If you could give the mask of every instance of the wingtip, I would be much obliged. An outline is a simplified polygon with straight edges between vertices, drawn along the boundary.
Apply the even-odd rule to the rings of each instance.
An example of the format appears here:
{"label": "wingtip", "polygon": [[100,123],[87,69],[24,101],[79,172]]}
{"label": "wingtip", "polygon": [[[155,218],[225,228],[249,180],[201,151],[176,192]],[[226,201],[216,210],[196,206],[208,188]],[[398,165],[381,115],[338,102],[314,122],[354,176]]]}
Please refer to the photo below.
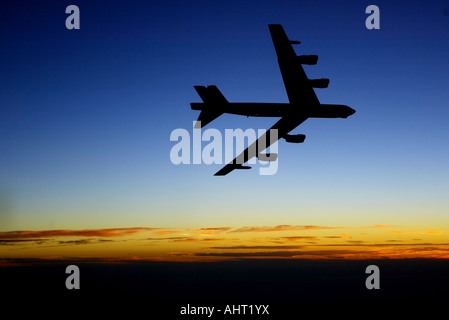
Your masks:
{"label": "wingtip", "polygon": [[268,29],[269,27],[270,32],[276,30],[283,30],[283,28],[281,24],[268,24]]}
{"label": "wingtip", "polygon": [[225,167],[221,169],[214,174],[214,176],[223,176],[227,175],[228,172],[225,172]]}

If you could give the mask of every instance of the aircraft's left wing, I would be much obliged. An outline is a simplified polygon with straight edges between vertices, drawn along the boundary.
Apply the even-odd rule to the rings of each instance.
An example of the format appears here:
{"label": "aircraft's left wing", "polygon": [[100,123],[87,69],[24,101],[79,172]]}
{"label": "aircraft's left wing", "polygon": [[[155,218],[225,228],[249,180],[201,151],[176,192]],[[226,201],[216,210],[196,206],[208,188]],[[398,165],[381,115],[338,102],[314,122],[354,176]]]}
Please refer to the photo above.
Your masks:
{"label": "aircraft's left wing", "polygon": [[[216,176],[221,176],[226,175],[231,172],[235,169],[249,169],[249,166],[243,166],[243,164],[254,157],[258,157],[261,152],[281,138],[285,137],[285,135],[295,128],[307,119],[307,117],[294,115],[290,116],[285,116],[276,123],[260,137],[254,142],[238,156],[226,165],[214,175]],[[277,130],[277,136],[272,134],[274,133],[270,130]],[[265,143],[261,143],[262,140]]]}
{"label": "aircraft's left wing", "polygon": [[289,40],[282,26],[278,24],[270,24],[269,28],[277,56],[279,67],[281,72],[288,98],[294,108],[319,105],[320,103],[314,91],[310,81],[305,73],[300,61],[293,48],[291,43],[300,43],[298,42]]}

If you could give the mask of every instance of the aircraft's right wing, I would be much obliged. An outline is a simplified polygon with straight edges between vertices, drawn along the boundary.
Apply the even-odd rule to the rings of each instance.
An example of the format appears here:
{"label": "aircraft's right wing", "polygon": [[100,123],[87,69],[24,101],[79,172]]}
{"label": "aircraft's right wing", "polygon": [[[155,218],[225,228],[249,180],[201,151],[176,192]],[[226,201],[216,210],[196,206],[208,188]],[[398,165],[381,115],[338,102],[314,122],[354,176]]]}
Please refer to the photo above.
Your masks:
{"label": "aircraft's right wing", "polygon": [[319,104],[319,101],[308,78],[304,71],[300,62],[292,46],[292,42],[288,38],[282,26],[278,24],[270,24],[269,28],[278,59],[278,62],[288,97],[291,104],[309,106]]}
{"label": "aircraft's right wing", "polygon": [[[243,164],[255,156],[258,157],[261,152],[281,138],[285,137],[285,135],[295,128],[308,118],[303,116],[297,116],[295,113],[291,116],[285,116],[276,123],[260,137],[254,142],[238,156],[226,165],[214,175],[216,176],[221,176],[226,175],[235,169],[250,169],[251,167],[247,166],[243,166]],[[273,136],[273,130],[277,130],[277,135]],[[260,141],[265,141],[261,145]]]}

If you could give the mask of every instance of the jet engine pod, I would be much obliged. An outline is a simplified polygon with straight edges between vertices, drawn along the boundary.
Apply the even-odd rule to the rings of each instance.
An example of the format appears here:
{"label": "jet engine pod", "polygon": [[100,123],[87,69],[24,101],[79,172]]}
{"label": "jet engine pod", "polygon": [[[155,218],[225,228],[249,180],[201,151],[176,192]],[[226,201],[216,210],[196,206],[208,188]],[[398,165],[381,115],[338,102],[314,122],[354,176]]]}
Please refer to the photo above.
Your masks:
{"label": "jet engine pod", "polygon": [[276,153],[259,153],[257,156],[257,157],[260,161],[264,161],[273,162],[277,160],[278,156],[278,154]]}
{"label": "jet engine pod", "polygon": [[321,79],[309,79],[309,81],[312,87],[315,88],[327,88],[329,84],[330,80],[328,79],[323,78]]}
{"label": "jet engine pod", "polygon": [[296,135],[286,135],[284,138],[286,142],[291,143],[303,143],[305,141],[306,135],[302,134],[298,134]]}
{"label": "jet engine pod", "polygon": [[307,65],[315,65],[317,64],[318,56],[316,55],[300,55],[302,56],[298,56],[297,58],[299,62],[299,63]]}

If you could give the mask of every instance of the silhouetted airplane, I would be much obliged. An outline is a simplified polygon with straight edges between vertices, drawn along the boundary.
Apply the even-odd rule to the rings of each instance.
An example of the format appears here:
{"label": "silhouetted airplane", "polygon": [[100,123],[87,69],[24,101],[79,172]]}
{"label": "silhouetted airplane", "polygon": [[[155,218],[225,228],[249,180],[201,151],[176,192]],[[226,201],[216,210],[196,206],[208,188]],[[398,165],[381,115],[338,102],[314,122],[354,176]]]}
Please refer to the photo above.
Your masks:
{"label": "silhouetted airplane", "polygon": [[[250,169],[251,167],[241,165],[255,156],[264,161],[274,161],[278,158],[276,154],[261,154],[260,152],[281,138],[290,143],[302,143],[306,139],[304,134],[291,135],[287,134],[309,118],[346,118],[354,114],[355,110],[345,105],[321,104],[312,88],[327,88],[330,79],[308,79],[301,64],[315,65],[318,59],[318,55],[305,55],[297,56],[291,44],[300,44],[300,42],[289,40],[282,26],[277,24],[269,24],[269,28],[278,59],[279,66],[290,103],[229,103],[216,86],[194,86],[204,103],[191,103],[192,110],[202,110],[194,127],[200,129],[224,113],[247,116],[268,117],[282,117],[270,129],[233,160],[227,164],[215,174],[216,176],[225,175],[235,169]],[[270,137],[270,130],[277,130],[277,137]]]}

